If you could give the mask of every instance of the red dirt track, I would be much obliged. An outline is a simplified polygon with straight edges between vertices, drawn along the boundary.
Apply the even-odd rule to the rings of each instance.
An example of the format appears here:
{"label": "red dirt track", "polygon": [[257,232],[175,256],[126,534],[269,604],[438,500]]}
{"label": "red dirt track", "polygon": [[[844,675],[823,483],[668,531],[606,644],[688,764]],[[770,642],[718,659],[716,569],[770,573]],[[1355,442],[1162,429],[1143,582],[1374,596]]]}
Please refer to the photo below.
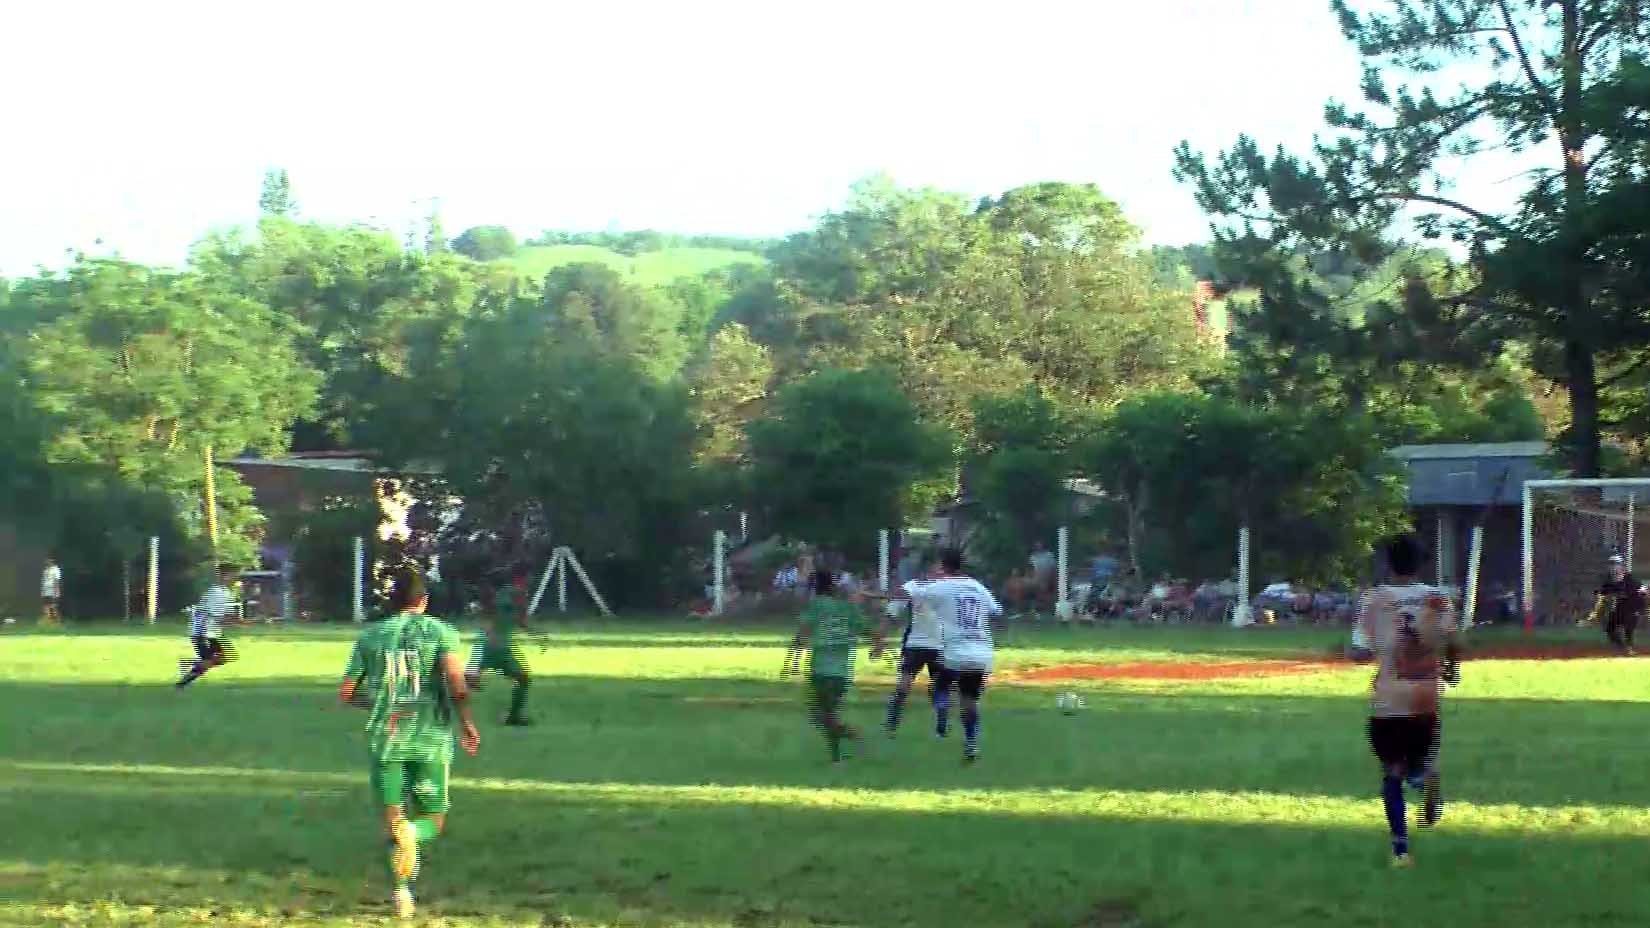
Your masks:
{"label": "red dirt track", "polygon": [[[1067,664],[1008,674],[1011,679],[1023,682],[1046,682],[1109,679],[1176,680],[1206,680],[1265,677],[1317,672],[1363,666],[1343,658],[1303,658],[1290,660],[1260,660],[1213,662],[1139,662],[1112,664]],[[1508,644],[1475,649],[1469,653],[1467,660],[1565,660],[1615,657],[1617,653],[1608,648],[1587,646],[1577,647]]]}

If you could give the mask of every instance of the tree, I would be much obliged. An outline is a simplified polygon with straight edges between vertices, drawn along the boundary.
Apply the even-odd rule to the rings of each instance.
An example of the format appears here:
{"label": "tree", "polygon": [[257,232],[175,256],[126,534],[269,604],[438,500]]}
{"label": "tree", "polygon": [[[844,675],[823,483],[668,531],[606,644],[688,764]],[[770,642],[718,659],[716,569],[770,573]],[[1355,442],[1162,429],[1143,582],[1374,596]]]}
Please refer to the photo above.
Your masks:
{"label": "tree", "polygon": [[776,394],[769,416],[750,424],[753,493],[767,520],[789,537],[823,545],[856,557],[870,554],[877,530],[904,525],[909,517],[928,510],[954,487],[952,441],[943,430],[920,423],[914,406],[888,371],[823,370],[786,386]]}
{"label": "tree", "polygon": [[[1385,13],[1359,14],[1344,0],[1332,0],[1344,33],[1365,58],[1364,100],[1380,117],[1332,101],[1325,114],[1334,137],[1317,142],[1309,160],[1279,151],[1269,157],[1247,136],[1210,164],[1183,143],[1177,150],[1177,176],[1193,186],[1201,207],[1229,223],[1220,233],[1227,243],[1252,237],[1268,245],[1331,243],[1363,256],[1379,255],[1397,224],[1409,218],[1423,237],[1452,239],[1470,251],[1472,275],[1462,285],[1408,307],[1410,318],[1432,326],[1441,344],[1475,327],[1531,341],[1539,372],[1568,387],[1571,420],[1565,437],[1572,470],[1579,476],[1597,476],[1600,465],[1600,388],[1642,365],[1650,328],[1643,297],[1644,255],[1610,247],[1620,214],[1611,194],[1642,184],[1646,165],[1637,137],[1645,126],[1645,24],[1633,0],[1395,0]],[[1515,207],[1500,210],[1464,202],[1452,194],[1451,179],[1478,170],[1486,155],[1500,150],[1537,163]],[[1445,73],[1479,78],[1449,90],[1439,85]]]}
{"label": "tree", "polygon": [[453,251],[479,261],[490,261],[508,257],[516,253],[518,245],[512,232],[506,227],[494,225],[470,227],[451,242]]}
{"label": "tree", "polygon": [[296,214],[298,205],[292,194],[288,172],[283,168],[266,170],[259,200],[260,211],[267,216],[290,217]]}
{"label": "tree", "polygon": [[449,251],[450,245],[445,235],[443,226],[438,209],[433,209],[428,217],[423,245],[423,250],[426,255],[433,255]]}
{"label": "tree", "polygon": [[1266,574],[1320,582],[1351,582],[1363,573],[1373,541],[1405,523],[1402,483],[1368,421],[1317,408],[1258,409],[1218,397],[1160,392],[1124,402],[1079,452],[1080,469],[1101,485],[1116,513],[1134,565],[1145,577],[1169,571],[1183,576],[1222,577],[1235,565],[1237,529],[1251,527],[1256,569]]}
{"label": "tree", "polygon": [[745,429],[761,413],[774,372],[767,348],[751,339],[744,326],[734,323],[723,327],[713,336],[700,357],[688,369],[687,378],[701,437],[696,457],[704,463],[741,464],[749,457]]}
{"label": "tree", "polygon": [[[1035,384],[1061,405],[1103,411],[1132,389],[1187,385],[1211,368],[1215,354],[1194,324],[1189,291],[1159,287],[1150,262],[1138,252],[1138,234],[1113,203],[1090,185],[1038,184],[977,203],[933,190],[902,190],[875,179],[857,186],[847,210],[825,217],[814,231],[792,237],[773,251],[775,280],[766,306],[748,296],[737,317],[775,349],[776,360],[786,372],[814,367],[882,366],[894,371],[925,417],[967,435],[976,398]],[[776,326],[784,335],[766,341]]]}
{"label": "tree", "polygon": [[1005,573],[1022,562],[1035,541],[1050,538],[1064,515],[1068,479],[1072,474],[1071,443],[1082,430],[1049,398],[1033,386],[1010,393],[982,398],[975,403],[973,452],[963,479],[980,512],[980,522],[970,542],[971,553],[996,573]]}
{"label": "tree", "polygon": [[546,323],[593,349],[611,353],[663,380],[679,373],[686,355],[686,345],[680,331],[681,307],[667,293],[634,284],[605,264],[583,263],[557,267],[546,276],[540,302]]}
{"label": "tree", "polygon": [[[44,454],[50,463],[110,473],[135,490],[170,497],[193,539],[204,537],[201,515],[205,449],[216,448],[223,456],[249,450],[278,453],[287,449],[291,423],[311,410],[319,377],[298,353],[296,328],[288,320],[200,275],[163,273],[119,260],[83,259],[63,273],[20,282],[12,296],[15,307],[39,321],[21,353],[29,394],[45,425]],[[258,517],[247,490],[230,471],[216,472],[223,560],[251,564]]]}

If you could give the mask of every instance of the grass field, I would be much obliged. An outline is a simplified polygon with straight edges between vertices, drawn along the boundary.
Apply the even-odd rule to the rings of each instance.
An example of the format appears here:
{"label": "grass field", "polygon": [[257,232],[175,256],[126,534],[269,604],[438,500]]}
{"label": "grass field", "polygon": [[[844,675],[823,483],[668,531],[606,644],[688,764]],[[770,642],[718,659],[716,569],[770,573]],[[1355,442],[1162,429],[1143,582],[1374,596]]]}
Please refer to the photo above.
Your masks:
{"label": "grass field", "polygon": [[653,286],[667,284],[681,277],[693,276],[737,264],[764,264],[766,259],[752,252],[732,249],[681,247],[648,252],[632,257],[595,245],[524,246],[508,261],[523,277],[539,279],[554,268],[575,263],[599,263],[609,266],[640,284]]}
{"label": "grass field", "polygon": [[[1650,923],[1650,891],[1637,874],[1650,836],[1645,800],[1650,663],[1628,660],[1470,663],[1446,705],[1444,763],[1451,802],[1438,832],[1415,832],[1416,870],[1389,872],[1376,773],[1363,739],[1365,670],[1349,667],[1302,675],[1189,682],[1118,680],[1058,687],[1011,684],[1014,671],[1078,661],[1226,661],[1324,652],[1335,636],[1320,632],[1151,629],[1016,632],[999,652],[999,681],[987,696],[981,764],[963,768],[958,740],[937,741],[918,698],[897,741],[871,738],[858,758],[834,768],[803,716],[798,685],[778,679],[783,633],[671,623],[551,626],[555,647],[535,655],[534,729],[500,727],[508,688],[496,682],[481,693],[482,754],[457,760],[450,832],[428,849],[419,893],[424,924],[452,926],[1079,926],[1642,925]],[[379,841],[360,760],[362,714],[330,708],[352,629],[250,630],[241,636],[241,660],[180,693],[169,686],[186,645],[181,628],[53,634],[9,630],[0,639],[0,925],[370,925],[388,920]],[[874,729],[890,679],[881,664],[867,665],[849,706],[850,721]],[[1054,710],[1057,688],[1082,690],[1088,707],[1074,718]]]}

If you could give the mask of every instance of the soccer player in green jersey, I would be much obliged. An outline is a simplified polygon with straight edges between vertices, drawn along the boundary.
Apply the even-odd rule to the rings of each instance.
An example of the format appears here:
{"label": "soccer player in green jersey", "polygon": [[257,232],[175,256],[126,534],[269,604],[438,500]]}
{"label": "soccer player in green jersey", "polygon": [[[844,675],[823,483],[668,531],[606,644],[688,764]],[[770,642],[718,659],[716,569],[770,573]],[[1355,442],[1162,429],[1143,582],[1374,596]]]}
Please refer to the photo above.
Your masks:
{"label": "soccer player in green jersey", "polygon": [[479,747],[479,735],[469,711],[457,630],[424,612],[429,602],[423,579],[417,571],[405,570],[396,575],[390,597],[395,614],[376,623],[357,640],[338,694],[342,702],[371,710],[366,728],[371,790],[383,813],[383,822],[390,846],[389,863],[395,886],[393,899],[398,916],[410,919],[415,908],[411,887],[418,871],[418,845],[441,834],[449,807],[448,774],[453,752],[455,721],[459,728],[459,744],[472,756]]}
{"label": "soccer player in green jersey", "polygon": [[852,681],[855,654],[859,637],[867,635],[873,639],[872,660],[880,655],[882,647],[881,629],[864,614],[857,595],[850,600],[837,594],[833,572],[821,568],[811,576],[814,596],[802,613],[800,626],[791,645],[785,668],[786,675],[799,670],[801,654],[806,645],[809,651],[809,698],[815,723],[826,737],[833,763],[839,763],[842,756],[841,746],[844,739],[858,739],[858,732],[840,719],[840,709]]}
{"label": "soccer player in green jersey", "polygon": [[516,629],[529,630],[527,585],[529,580],[525,571],[519,569],[513,573],[511,585],[501,595],[490,593],[484,605],[491,614],[482,641],[477,643],[468,668],[468,680],[473,687],[478,687],[483,673],[491,669],[514,681],[510,710],[504,724],[515,726],[526,726],[532,723],[525,713],[527,696],[531,680],[521,649],[513,640]]}

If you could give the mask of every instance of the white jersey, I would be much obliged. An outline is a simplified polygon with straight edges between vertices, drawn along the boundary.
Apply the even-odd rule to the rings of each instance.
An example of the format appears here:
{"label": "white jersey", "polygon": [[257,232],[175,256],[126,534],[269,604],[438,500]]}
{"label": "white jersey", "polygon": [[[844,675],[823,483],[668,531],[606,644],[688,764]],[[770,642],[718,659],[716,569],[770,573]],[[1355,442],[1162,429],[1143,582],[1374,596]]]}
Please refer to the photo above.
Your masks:
{"label": "white jersey", "polygon": [[991,616],[1002,614],[1002,608],[991,592],[976,580],[966,577],[949,577],[929,582],[922,590],[922,599],[935,613],[941,633],[943,665],[952,670],[988,671],[992,668],[993,646],[989,622]]}
{"label": "white jersey", "polygon": [[208,589],[201,601],[192,611],[190,637],[217,638],[222,637],[222,620],[233,610],[234,600],[228,588],[221,585],[214,585]]}
{"label": "white jersey", "polygon": [[1371,715],[1378,717],[1428,715],[1437,713],[1441,688],[1440,674],[1446,637],[1456,630],[1456,617],[1446,595],[1438,588],[1421,584],[1379,586],[1362,596],[1359,607],[1358,626],[1378,665],[1371,692]]}
{"label": "white jersey", "polygon": [[55,600],[61,598],[62,571],[58,565],[53,564],[46,567],[43,572],[41,582],[41,598]]}
{"label": "white jersey", "polygon": [[910,617],[902,646],[908,648],[941,649],[943,642],[938,616],[932,605],[925,597],[925,591],[933,582],[926,580],[911,580],[902,585],[901,589],[910,598],[911,610]]}

